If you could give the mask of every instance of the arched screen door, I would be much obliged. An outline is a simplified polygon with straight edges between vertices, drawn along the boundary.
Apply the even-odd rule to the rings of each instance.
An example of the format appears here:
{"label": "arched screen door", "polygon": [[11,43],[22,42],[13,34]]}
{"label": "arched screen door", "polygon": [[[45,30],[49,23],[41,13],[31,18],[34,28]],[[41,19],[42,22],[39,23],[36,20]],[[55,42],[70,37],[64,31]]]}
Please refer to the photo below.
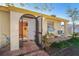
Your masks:
{"label": "arched screen door", "polygon": [[[19,21],[19,38],[20,38],[20,47],[22,47],[23,46],[23,42],[27,42],[27,40],[32,40],[33,38],[35,38],[35,33],[34,33],[35,31],[34,31],[36,26],[35,26],[35,16],[32,15],[30,14],[25,14],[21,16],[20,21]],[[31,39],[32,38],[32,39]]]}
{"label": "arched screen door", "polygon": [[43,17],[39,16],[38,15],[36,23],[36,26],[37,30],[36,28],[37,32],[36,30],[37,38],[37,42],[40,47],[42,44],[42,18]]}

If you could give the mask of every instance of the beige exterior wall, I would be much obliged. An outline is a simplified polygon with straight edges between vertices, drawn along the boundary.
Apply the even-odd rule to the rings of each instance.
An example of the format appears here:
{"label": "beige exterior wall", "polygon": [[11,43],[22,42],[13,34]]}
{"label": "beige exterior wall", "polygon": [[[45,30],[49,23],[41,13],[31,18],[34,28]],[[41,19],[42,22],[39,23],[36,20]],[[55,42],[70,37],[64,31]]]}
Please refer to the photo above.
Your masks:
{"label": "beige exterior wall", "polygon": [[59,35],[58,32],[58,30],[60,30],[64,31],[64,26],[61,26],[60,23],[62,22],[55,21],[54,22],[55,34],[58,35]]}
{"label": "beige exterior wall", "polygon": [[22,15],[22,13],[11,11],[10,12],[10,37],[11,41],[10,39],[11,45],[10,44],[11,50],[15,50],[19,49],[19,22],[20,18]]}
{"label": "beige exterior wall", "polygon": [[[24,14],[22,13],[11,11],[10,14],[10,32],[11,46],[11,50],[15,50],[19,49],[19,23],[20,17]],[[35,19],[24,18],[26,21],[27,19],[28,25],[28,38],[24,40],[29,40],[27,39],[31,40],[34,40],[35,38],[35,34],[36,30],[35,32],[36,28]]]}
{"label": "beige exterior wall", "polygon": [[[24,13],[17,12],[13,11],[10,11],[10,13],[8,12],[0,11],[0,46],[1,48],[3,44],[4,45],[6,42],[5,37],[4,39],[4,34],[7,34],[5,35],[10,36],[10,48],[11,50],[15,50],[19,49],[19,22],[20,18]],[[65,34],[66,36],[67,34],[67,25],[66,27],[67,23],[66,22],[64,28],[62,28],[57,24],[61,21],[53,20],[55,19],[51,20],[53,19],[45,19],[44,17],[42,25],[43,34],[44,36],[47,32],[47,21],[49,21],[54,22],[54,26],[55,30],[60,30],[60,29],[64,30]],[[35,24],[34,22],[36,21],[31,21],[34,19],[29,19],[31,20],[27,19],[29,20],[29,32],[28,36],[29,34],[29,39],[32,39],[33,37],[32,33],[33,35],[35,32],[35,26],[34,28]],[[54,31],[54,34],[58,35],[57,31]],[[27,13],[29,14],[28,11]],[[34,29],[33,31],[31,30]]]}
{"label": "beige exterior wall", "polygon": [[0,47],[2,47],[8,43],[6,43],[6,39],[5,35],[10,36],[10,19],[9,12],[0,11]]}
{"label": "beige exterior wall", "polygon": [[[42,26],[43,28],[42,29],[43,29],[43,35],[45,35],[47,33],[47,21],[53,22],[52,23],[54,23],[53,27],[54,26],[54,29],[55,29],[53,32],[55,35],[60,35],[58,34],[58,30],[63,30],[66,33],[67,30],[66,30],[66,28],[65,28],[66,27],[67,23],[63,25],[65,25],[65,27],[63,26],[58,25],[61,23],[60,21],[56,21],[53,19],[52,21],[51,19],[45,19],[45,18],[43,18],[43,26]],[[64,29],[65,29],[65,30]]]}
{"label": "beige exterior wall", "polygon": [[65,36],[69,36],[68,30],[67,27],[67,22],[64,22],[64,30]]}
{"label": "beige exterior wall", "polygon": [[47,32],[47,20],[44,18],[43,17],[42,24],[42,35],[45,35]]}

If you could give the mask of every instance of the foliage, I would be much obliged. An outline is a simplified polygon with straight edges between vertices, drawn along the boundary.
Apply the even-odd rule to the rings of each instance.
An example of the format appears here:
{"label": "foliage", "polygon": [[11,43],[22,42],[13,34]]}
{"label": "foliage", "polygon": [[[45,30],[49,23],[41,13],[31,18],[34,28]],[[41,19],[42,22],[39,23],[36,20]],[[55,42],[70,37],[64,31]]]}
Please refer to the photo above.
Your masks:
{"label": "foliage", "polygon": [[[30,8],[32,6],[34,9],[42,11],[52,11],[54,9],[53,4],[43,3],[31,3],[33,4],[27,3],[19,3],[20,6],[23,7],[29,6]],[[15,3],[5,3],[6,6],[16,6]]]}
{"label": "foliage", "polygon": [[49,47],[61,48],[65,48],[69,46],[69,43],[67,41],[63,41],[58,43],[56,42],[55,42]]}
{"label": "foliage", "polygon": [[6,6],[14,6],[14,3],[5,3]]}
{"label": "foliage", "polygon": [[[54,9],[53,5],[52,4],[44,3],[43,4],[41,3],[38,4],[34,3],[34,8],[41,11],[52,11],[52,9]],[[40,6],[39,7],[39,5],[40,5]]]}
{"label": "foliage", "polygon": [[72,38],[68,40],[60,42],[56,43],[58,42],[51,43],[53,44],[49,47],[61,48],[65,48],[68,47],[72,45],[79,47],[79,37],[74,37],[76,38]]}
{"label": "foliage", "polygon": [[78,33],[74,33],[75,37],[78,36]]}
{"label": "foliage", "polygon": [[75,37],[74,33],[75,35],[75,27],[76,23],[75,23],[79,18],[79,10],[76,9],[78,8],[72,8],[74,9],[70,8],[67,10],[68,17],[69,16],[71,18],[73,26],[73,35],[71,36]]}
{"label": "foliage", "polygon": [[79,37],[74,37],[76,38],[72,38],[69,40],[67,41],[69,42],[73,45],[79,47]]}
{"label": "foliage", "polygon": [[[79,33],[74,32],[75,33],[71,34],[73,39],[74,38],[76,38],[79,34]],[[74,34],[74,37],[73,36]]]}
{"label": "foliage", "polygon": [[52,41],[50,41],[54,38],[54,34],[52,33],[48,33],[43,36],[43,40],[42,40],[44,44],[44,47],[49,47],[50,46]]}

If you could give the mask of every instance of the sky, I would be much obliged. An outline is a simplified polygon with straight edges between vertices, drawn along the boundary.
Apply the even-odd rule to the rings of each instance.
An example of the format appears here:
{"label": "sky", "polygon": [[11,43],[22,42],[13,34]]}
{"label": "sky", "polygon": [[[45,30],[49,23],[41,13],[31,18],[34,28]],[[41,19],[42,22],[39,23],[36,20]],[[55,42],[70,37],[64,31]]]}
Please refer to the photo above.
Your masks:
{"label": "sky", "polygon": [[[24,4],[25,6],[24,7],[22,6],[18,3],[14,5],[18,6],[16,7],[19,7],[33,11],[45,14],[50,15],[57,15],[55,16],[63,18],[69,20],[70,20],[70,19],[67,13],[67,9],[70,8],[77,8],[79,11],[79,3],[28,3]],[[45,7],[46,8],[43,8],[44,4],[46,4]],[[78,21],[75,23],[79,23],[79,21]],[[70,23],[71,23],[71,22],[70,21]]]}

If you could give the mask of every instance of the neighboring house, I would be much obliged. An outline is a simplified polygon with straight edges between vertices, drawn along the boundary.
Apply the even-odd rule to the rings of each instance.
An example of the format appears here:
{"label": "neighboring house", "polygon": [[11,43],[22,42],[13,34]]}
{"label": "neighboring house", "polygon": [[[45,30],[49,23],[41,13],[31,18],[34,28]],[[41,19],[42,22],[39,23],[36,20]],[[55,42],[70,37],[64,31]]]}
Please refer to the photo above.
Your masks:
{"label": "neighboring house", "polygon": [[[68,33],[67,29],[67,25],[68,21],[64,19],[54,16],[50,16],[48,15],[42,14],[35,12],[19,8],[11,6],[8,7],[0,6],[0,46],[1,48],[4,44],[5,42],[6,44],[6,37],[10,37],[10,50],[14,50],[19,49],[20,43],[21,45],[20,41],[22,40],[26,41],[24,40],[34,40],[39,44],[41,44],[41,40],[43,35],[44,35],[48,32],[52,33],[56,35],[63,35],[67,36],[67,31]],[[63,26],[62,24],[63,22]]]}
{"label": "neighboring house", "polygon": [[67,27],[69,35],[73,34],[72,33],[72,28],[73,28],[72,24],[68,24],[68,27]]}
{"label": "neighboring house", "polygon": [[[73,33],[73,25],[72,24],[68,24],[68,31],[70,35]],[[75,27],[75,32],[78,33],[79,33],[79,24],[76,24]]]}
{"label": "neighboring house", "polygon": [[75,32],[79,33],[79,24],[77,24],[75,28],[76,28],[75,31]]}

